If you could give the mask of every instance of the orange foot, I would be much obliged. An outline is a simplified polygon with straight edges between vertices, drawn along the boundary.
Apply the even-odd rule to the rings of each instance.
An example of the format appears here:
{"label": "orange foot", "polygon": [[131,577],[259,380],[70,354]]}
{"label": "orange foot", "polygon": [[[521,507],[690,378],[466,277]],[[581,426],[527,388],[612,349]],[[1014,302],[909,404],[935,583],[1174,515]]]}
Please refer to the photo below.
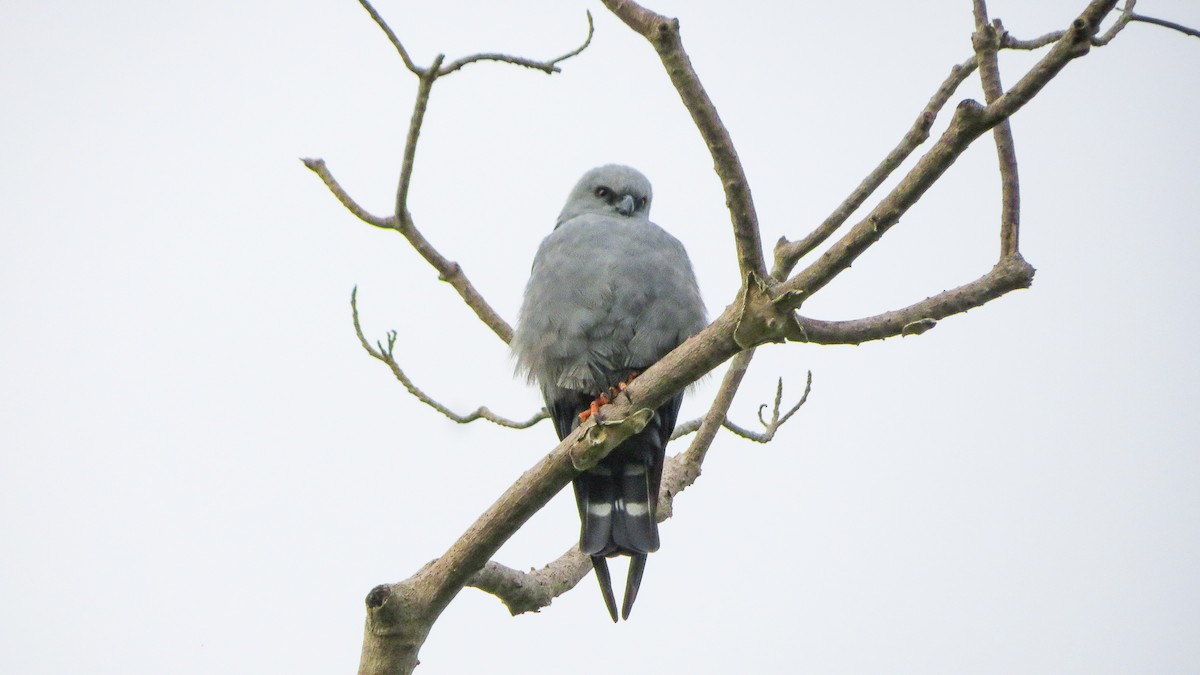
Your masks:
{"label": "orange foot", "polygon": [[583,411],[578,415],[581,423],[585,421],[592,416],[598,414],[599,408],[615,400],[618,395],[625,390],[640,373],[637,371],[629,371],[627,377],[608,389],[606,393],[601,393],[590,405],[588,409]]}
{"label": "orange foot", "polygon": [[632,383],[634,379],[641,374],[637,371],[629,371],[628,376],[623,380],[617,383],[614,387],[610,389],[613,399],[615,399],[617,395],[622,392]]}
{"label": "orange foot", "polygon": [[579,413],[579,418],[581,423],[585,422],[590,417],[598,414],[599,408],[611,402],[608,396],[602,393],[596,399],[592,401],[588,409]]}
{"label": "orange foot", "polygon": [[626,390],[632,382],[640,373],[637,371],[629,371],[627,377],[608,389],[607,392],[609,399],[615,401],[618,395]]}

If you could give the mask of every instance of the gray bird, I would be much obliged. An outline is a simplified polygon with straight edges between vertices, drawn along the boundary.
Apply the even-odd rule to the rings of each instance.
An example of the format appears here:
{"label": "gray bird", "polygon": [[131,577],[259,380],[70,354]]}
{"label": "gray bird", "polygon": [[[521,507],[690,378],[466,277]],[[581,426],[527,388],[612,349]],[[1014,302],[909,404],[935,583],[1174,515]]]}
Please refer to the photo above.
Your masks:
{"label": "gray bird", "polygon": [[[512,344],[518,371],[539,385],[560,440],[570,434],[596,400],[644,370],[706,325],[706,314],[688,256],[680,242],[648,219],[652,195],[648,178],[628,166],[606,165],[587,171],[572,190],[551,234],[543,240],[535,257]],[[606,558],[621,555],[631,556],[621,615],[627,620],[638,591],[648,553],[659,549],[656,510],[666,445],[673,430],[682,400],[682,393],[662,405],[644,429],[610,452],[599,464],[574,478],[574,488],[581,522],[580,551],[590,556],[610,615],[617,622],[617,610]]]}

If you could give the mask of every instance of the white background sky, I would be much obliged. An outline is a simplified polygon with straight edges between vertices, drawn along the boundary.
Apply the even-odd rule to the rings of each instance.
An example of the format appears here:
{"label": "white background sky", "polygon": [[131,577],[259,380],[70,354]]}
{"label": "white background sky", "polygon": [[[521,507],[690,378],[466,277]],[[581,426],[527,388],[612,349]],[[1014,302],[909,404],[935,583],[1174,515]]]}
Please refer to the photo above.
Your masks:
{"label": "white background sky", "polygon": [[[296,158],[320,155],[359,201],[379,214],[389,210],[415,82],[368,15],[353,1],[171,3],[126,1],[103,3],[4,3],[0,8],[0,317],[0,671],[8,673],[350,673],[357,665],[367,590],[406,577],[443,550],[509,483],[555,444],[548,423],[524,432],[452,424],[413,399],[355,342],[347,300],[356,283],[367,333],[398,329],[402,362],[431,394],[464,412],[481,404],[522,419],[541,405],[498,342],[397,234],[372,229],[347,214]],[[762,351],[732,413],[746,425],[782,375],[791,401],[811,368],[816,383],[809,403],[771,446],[720,437],[697,485],[680,497],[629,624],[611,625],[592,578],[538,614],[511,618],[496,599],[468,589],[448,609],[424,648],[422,672],[661,672],[1180,673],[1200,671],[1200,447],[1195,346],[1200,158],[1200,41],[1150,25],[1132,25],[1115,43],[1073,64],[1014,121],[1023,187],[1023,251],[1038,271],[1034,287],[943,323],[926,335],[857,347],[777,346]],[[492,50],[548,58],[575,47],[585,34],[584,8],[596,14],[595,44],[556,76],[499,65],[475,65],[436,85],[419,154],[410,208],[427,236],[466,271],[503,316],[514,319],[531,258],[579,173],[614,160],[641,168],[655,184],[654,217],[689,247],[712,315],[732,299],[738,282],[727,214],[711,162],[650,47],[593,2],[391,2],[378,4],[418,61]],[[893,147],[952,65],[969,56],[970,2],[713,3],[659,0],[653,7],[680,17],[691,58],[730,129],[752,183],[766,242],[804,235]],[[911,303],[984,274],[997,254],[998,180],[991,144],[982,141],[868,254],[804,309],[814,318],[854,318]],[[574,505],[562,494],[497,555],[512,567],[540,566],[567,548],[578,533]],[[1006,1],[990,7],[1021,38],[1067,26],[1085,1]],[[1200,6],[1188,0],[1143,0],[1139,11],[1200,26]],[[685,404],[684,419],[698,415],[718,378],[712,376]],[[1001,63],[1009,85],[1030,58],[1006,53]]]}

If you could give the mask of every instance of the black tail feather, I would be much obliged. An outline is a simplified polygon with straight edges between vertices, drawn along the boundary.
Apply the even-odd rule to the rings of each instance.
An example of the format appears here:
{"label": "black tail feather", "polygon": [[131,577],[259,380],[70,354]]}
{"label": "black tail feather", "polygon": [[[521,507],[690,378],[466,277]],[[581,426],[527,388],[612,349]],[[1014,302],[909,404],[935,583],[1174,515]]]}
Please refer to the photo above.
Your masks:
{"label": "black tail feather", "polygon": [[[656,499],[651,496],[651,490],[657,491],[658,485],[650,485],[651,467],[656,451],[652,448],[635,448],[623,458],[624,462],[619,468],[619,475],[612,476],[618,495],[612,527],[612,543],[619,551],[644,553],[656,551],[660,545],[655,512]],[[633,439],[635,445],[652,445],[654,440],[646,438]],[[620,448],[624,451],[630,442]]]}
{"label": "black tail feather", "polygon": [[621,518],[615,507],[618,497],[611,470],[604,466],[597,466],[575,478],[574,484],[581,523],[580,550],[587,555],[606,555],[613,536],[613,528]]}
{"label": "black tail feather", "polygon": [[[647,559],[646,553],[631,555],[622,608],[622,619],[628,620],[632,607],[637,596]],[[610,607],[610,613],[614,610]]]}
{"label": "black tail feather", "polygon": [[[616,623],[618,619],[616,603],[612,587],[611,576],[608,568],[606,559],[601,556],[592,556],[591,558],[596,576],[599,583],[606,606],[613,622]],[[628,586],[626,592],[626,605],[625,614],[628,615],[628,605],[630,601],[628,597]]]}

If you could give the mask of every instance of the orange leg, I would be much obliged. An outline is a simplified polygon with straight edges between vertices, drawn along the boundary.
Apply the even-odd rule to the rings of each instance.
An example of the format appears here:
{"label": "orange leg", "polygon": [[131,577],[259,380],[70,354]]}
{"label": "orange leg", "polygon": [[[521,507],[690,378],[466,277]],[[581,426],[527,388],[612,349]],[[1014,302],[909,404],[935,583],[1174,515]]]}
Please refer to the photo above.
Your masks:
{"label": "orange leg", "polygon": [[602,393],[596,399],[592,401],[588,409],[583,411],[578,415],[581,423],[586,421],[590,416],[598,414],[599,408],[611,402],[608,396]]}

